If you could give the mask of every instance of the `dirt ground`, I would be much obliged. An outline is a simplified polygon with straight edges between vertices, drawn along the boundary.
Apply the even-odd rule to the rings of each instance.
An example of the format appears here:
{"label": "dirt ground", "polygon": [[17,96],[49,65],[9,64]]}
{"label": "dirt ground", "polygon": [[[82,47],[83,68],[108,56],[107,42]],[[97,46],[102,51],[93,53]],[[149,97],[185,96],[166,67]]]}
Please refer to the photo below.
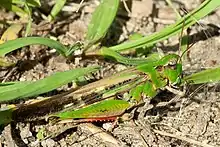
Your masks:
{"label": "dirt ground", "polygon": [[[71,123],[52,125],[41,123],[19,123],[6,126],[0,137],[0,147],[28,146],[31,147],[77,147],[96,146],[107,147],[118,146],[149,147],[197,146],[212,147],[220,146],[220,95],[218,82],[209,84],[194,86],[187,86],[187,91],[186,96],[169,105],[161,107],[155,105],[158,101],[167,102],[175,96],[167,92],[162,92],[152,100],[146,100],[146,103],[132,111],[133,119],[118,123],[111,133],[105,131],[115,124],[111,122],[106,122],[86,123],[75,126]],[[52,50],[40,45],[36,45],[15,52],[9,56],[20,62],[16,67],[1,70],[0,75],[1,80],[10,81],[38,80],[58,71],[63,71],[80,67],[85,67],[91,65],[99,65],[103,66],[102,72],[97,73],[96,79],[100,79],[108,75],[126,68],[126,66],[112,62],[104,61],[84,59],[77,57],[74,61],[70,62],[66,59],[58,55]],[[116,19],[107,35],[107,39],[104,42],[109,45],[116,44],[124,41],[131,33],[138,32],[147,35],[160,30],[166,26],[175,22],[177,18],[172,8],[166,5],[165,1],[153,0],[132,0],[131,13],[127,15],[124,11],[120,10]],[[79,6],[79,2],[69,1],[61,14],[57,17],[55,22],[48,24],[38,14],[40,13],[47,14],[51,7],[45,0],[41,0],[44,6],[34,13],[32,31],[32,36],[51,36],[55,37],[63,43],[67,45],[83,40],[91,15],[99,1],[97,0],[85,1],[79,12],[74,12]],[[220,62],[220,39],[219,35],[220,19],[220,8],[213,13],[203,19],[191,28],[190,33],[191,42],[196,44],[190,49],[189,58],[184,61],[184,74],[189,74],[209,68],[219,66]],[[202,1],[200,0],[176,0],[173,5],[183,14],[192,10],[198,6]],[[178,35],[156,45],[166,53],[170,52],[174,52],[178,50]],[[12,13],[8,13],[1,9],[0,12],[0,20],[16,21],[17,17]],[[43,130],[48,133],[43,135],[48,137],[40,141],[38,132]],[[58,132],[50,136],[48,135],[53,132]],[[3,33],[4,29],[2,27],[0,33]]]}

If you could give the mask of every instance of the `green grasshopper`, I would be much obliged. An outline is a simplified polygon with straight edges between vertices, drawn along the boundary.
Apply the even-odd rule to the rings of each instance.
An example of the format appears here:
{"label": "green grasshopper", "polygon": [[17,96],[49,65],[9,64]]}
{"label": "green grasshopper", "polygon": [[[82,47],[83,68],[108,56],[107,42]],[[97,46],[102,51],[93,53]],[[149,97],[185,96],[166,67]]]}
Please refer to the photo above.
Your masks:
{"label": "green grasshopper", "polygon": [[86,105],[94,103],[94,102],[102,100],[114,95],[119,91],[122,91],[122,89],[114,86],[118,85],[123,84],[123,89],[128,89],[133,81],[139,79],[140,81],[141,77],[140,72],[136,70],[133,68],[126,70],[109,77],[86,85],[76,89],[71,90],[61,94],[46,98],[42,100],[29,104],[25,104],[17,105],[12,115],[12,120],[18,121],[29,120],[39,119],[48,114],[64,110],[68,110]]}
{"label": "green grasshopper", "polygon": [[[112,120],[124,113],[128,109],[135,106],[141,102],[143,96],[153,97],[157,94],[157,90],[165,88],[165,86],[174,86],[180,83],[180,78],[182,71],[181,66],[182,65],[178,63],[173,66],[169,64],[173,59],[176,63],[180,56],[174,54],[170,54],[165,56],[157,61],[146,63],[127,69],[116,74],[106,78],[69,91],[68,92],[53,96],[33,103],[27,104],[19,104],[14,108],[10,110],[11,118],[6,118],[5,122],[16,121],[16,122],[23,121],[30,121],[47,117],[51,117],[55,117],[61,120],[70,118],[74,119],[78,119],[80,121],[110,120]],[[126,99],[118,99],[116,95],[125,93],[125,92],[129,92],[129,97]]]}
{"label": "green grasshopper", "polygon": [[[90,105],[82,106],[77,109],[67,111],[50,115],[52,117],[56,117],[61,120],[70,119],[74,119],[75,122],[95,121],[102,120],[113,120],[120,116],[128,109],[135,106],[141,102],[143,96],[153,97],[157,94],[157,90],[165,88],[165,86],[174,86],[180,84],[181,82],[182,65],[179,63],[172,65],[168,64],[173,60],[177,62],[179,60],[179,56],[175,54],[171,54],[165,56],[159,60],[154,62],[151,62],[147,64],[143,64],[136,67],[135,70],[139,72],[140,78],[136,81],[140,81],[135,84],[135,86],[130,86],[130,88],[118,90],[117,93],[123,92],[125,91],[129,91],[129,99],[126,100],[122,99],[118,99],[116,95],[112,95],[106,99],[101,98],[96,102]],[[108,92],[104,93],[107,94]]]}

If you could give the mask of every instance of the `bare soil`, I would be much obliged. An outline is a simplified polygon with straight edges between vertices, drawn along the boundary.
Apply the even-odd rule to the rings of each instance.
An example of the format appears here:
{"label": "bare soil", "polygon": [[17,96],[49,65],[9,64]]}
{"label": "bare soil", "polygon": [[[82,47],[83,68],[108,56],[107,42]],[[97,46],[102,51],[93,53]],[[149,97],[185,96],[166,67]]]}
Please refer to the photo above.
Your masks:
{"label": "bare soil", "polygon": [[[187,86],[187,91],[186,96],[166,106],[158,107],[156,103],[169,101],[174,95],[167,92],[161,92],[158,96],[151,100],[145,100],[146,103],[132,111],[133,119],[127,121],[119,122],[111,132],[105,131],[114,126],[114,122],[107,122],[85,123],[75,126],[71,123],[52,125],[45,123],[19,123],[6,126],[0,137],[0,147],[28,146],[33,147],[41,146],[46,147],[56,147],[101,146],[105,147],[118,146],[127,146],[142,147],[149,146],[153,147],[184,146],[195,147],[193,146],[215,147],[220,146],[220,95],[218,82],[210,84],[193,86]],[[1,80],[12,81],[36,80],[41,79],[55,72],[93,65],[103,65],[102,71],[98,72],[95,78],[99,79],[126,68],[126,66],[109,61],[101,61],[97,59],[85,59],[78,57],[71,62],[57,54],[52,50],[40,45],[35,45],[24,49],[16,51],[8,56],[20,62],[14,67],[9,69],[5,69],[0,72]],[[125,41],[131,33],[138,32],[144,35],[148,35],[161,29],[170,24],[174,23],[177,18],[172,8],[166,5],[165,1],[149,0],[132,0],[130,15],[121,9],[107,36],[107,38],[104,42],[108,45],[116,44]],[[55,37],[61,42],[66,45],[72,44],[78,41],[83,41],[87,26],[91,18],[91,14],[99,2],[98,0],[85,1],[79,12],[72,11],[66,7],[67,11],[63,11],[53,23],[46,23],[37,13],[47,14],[51,7],[47,1],[42,7],[38,9],[33,17],[32,36],[51,36]],[[220,8],[213,13],[203,19],[191,28],[190,35],[190,41],[195,45],[190,49],[189,58],[184,61],[184,74],[189,74],[206,69],[219,66],[220,62],[220,39],[219,34],[220,20]],[[175,7],[183,14],[196,8],[201,2],[201,0],[178,0],[173,3]],[[178,51],[178,35],[158,44],[158,47],[166,53],[174,52]],[[0,19],[14,22],[18,21],[14,14],[0,9]],[[37,134],[40,130],[44,130],[46,138],[42,140],[38,140]],[[67,5],[74,4],[73,8],[77,9],[80,1],[68,1]],[[2,27],[0,33],[4,33],[5,27]],[[67,85],[59,89],[68,89]],[[19,35],[22,36],[25,30]],[[51,92],[46,95],[51,95]]]}

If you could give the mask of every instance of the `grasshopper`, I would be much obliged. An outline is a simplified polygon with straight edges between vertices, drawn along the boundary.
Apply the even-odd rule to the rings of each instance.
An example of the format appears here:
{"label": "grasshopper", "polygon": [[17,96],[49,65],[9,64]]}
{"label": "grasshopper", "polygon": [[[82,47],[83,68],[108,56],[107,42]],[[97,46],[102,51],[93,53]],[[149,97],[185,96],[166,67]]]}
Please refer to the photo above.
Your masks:
{"label": "grasshopper", "polygon": [[[75,89],[73,89],[64,93],[50,97],[44,99],[30,104],[19,104],[15,107],[9,111],[5,111],[5,113],[12,113],[10,118],[6,118],[5,122],[10,123],[8,122],[15,121],[17,122],[22,121],[30,121],[52,117],[58,118],[59,120],[70,119],[74,119],[80,122],[85,121],[108,120],[113,120],[124,113],[128,109],[135,106],[141,102],[144,96],[153,97],[156,95],[158,90],[166,87],[167,85],[172,87],[179,84],[182,71],[182,65],[178,63],[174,65],[170,65],[171,61],[179,61],[179,56],[175,54],[171,54],[163,57],[160,60],[139,65],[135,67],[132,67],[108,77]],[[121,99],[117,96],[126,92],[130,93],[126,99]]]}
{"label": "grasshopper", "polygon": [[[136,78],[136,82],[132,87],[132,83],[128,87],[130,88],[125,88],[126,84],[120,87],[124,87],[117,91],[117,93],[128,91],[129,91],[129,99],[125,100],[126,99],[120,99],[115,95],[111,95],[103,100],[103,97],[96,102],[85,106],[80,106],[79,108],[63,112],[57,113],[50,115],[50,117],[56,117],[60,119],[58,120],[72,119],[76,122],[94,121],[103,120],[115,120],[119,116],[120,116],[128,109],[135,106],[141,102],[143,96],[148,97],[153,97],[157,94],[157,90],[165,88],[168,85],[172,87],[181,83],[182,65],[178,63],[174,65],[170,65],[169,63],[174,60],[177,61],[179,60],[179,56],[175,54],[171,54],[165,56],[159,60],[155,62],[150,63],[137,66],[135,69],[141,78],[137,80]],[[102,95],[108,94],[108,92]]]}
{"label": "grasshopper", "polygon": [[[141,82],[142,76],[139,71],[134,68],[132,68],[118,73],[112,76],[106,78],[86,85],[79,88],[73,89],[61,94],[46,98],[37,102],[36,102],[29,104],[21,104],[16,106],[15,110],[13,110],[12,116],[12,120],[17,121],[22,121],[26,120],[31,121],[33,120],[45,118],[45,115],[64,110],[62,111],[70,110],[91,104],[97,101],[100,101],[114,95],[119,92],[129,88],[133,85],[132,82],[137,80]],[[123,89],[119,88],[123,83]]]}

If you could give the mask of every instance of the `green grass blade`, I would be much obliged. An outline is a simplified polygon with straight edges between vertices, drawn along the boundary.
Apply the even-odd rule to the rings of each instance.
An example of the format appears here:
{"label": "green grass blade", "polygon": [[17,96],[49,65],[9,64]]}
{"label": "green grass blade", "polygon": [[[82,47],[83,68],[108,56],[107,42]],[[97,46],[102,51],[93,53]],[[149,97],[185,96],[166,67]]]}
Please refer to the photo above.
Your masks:
{"label": "green grass blade", "polygon": [[24,5],[28,14],[28,22],[26,26],[25,35],[26,38],[30,33],[31,31],[32,19],[32,10],[28,5],[26,2]]}
{"label": "green grass blade", "polygon": [[59,53],[65,56],[65,53],[69,50],[66,47],[57,41],[48,38],[38,37],[23,37],[25,38],[20,38],[13,40],[8,41],[2,44],[0,44],[0,56],[5,56],[6,54],[11,52],[22,47],[35,44],[39,44],[43,45],[48,46],[51,48],[55,48]]}
{"label": "green grass blade", "polygon": [[40,0],[26,0],[26,4],[27,2],[28,6],[35,7],[40,7],[41,5]]}
{"label": "green grass blade", "polygon": [[156,53],[155,54],[151,54],[146,58],[140,59],[128,58],[121,55],[117,52],[107,48],[104,47],[100,50],[99,50],[101,54],[102,55],[107,58],[109,58],[117,61],[118,62],[129,65],[138,65],[151,62],[158,61],[160,59],[160,55]]}
{"label": "green grass blade", "polygon": [[94,44],[101,40],[103,38],[104,38],[107,32],[115,17],[117,12],[120,0],[102,0],[100,5],[98,6],[93,14],[90,24],[89,24],[87,33],[86,37],[87,43],[85,43],[89,46]]}
{"label": "green grass blade", "polygon": [[4,126],[5,125],[6,125],[12,121],[12,116],[13,108],[9,108],[7,107],[6,109],[2,109],[1,107],[0,112],[0,133],[1,135],[1,130]]}
{"label": "green grass blade", "polygon": [[219,68],[209,69],[205,70],[191,75],[184,77],[183,80],[188,83],[193,84],[199,84],[203,83],[216,82],[220,81],[220,68],[218,67]]}
{"label": "green grass blade", "polygon": [[8,10],[13,12],[17,14],[18,16],[23,17],[27,17],[28,16],[27,12],[26,12],[22,9],[17,6],[12,4],[10,1],[6,0],[1,0],[0,2],[0,6],[1,6],[7,9]]}
{"label": "green grass blade", "polygon": [[12,115],[13,109],[9,108],[4,110],[0,109],[0,133],[1,135],[1,131],[4,127],[4,125],[6,125],[12,121]]}
{"label": "green grass blade", "polygon": [[24,0],[26,1],[20,0],[12,0],[10,1],[14,4],[17,4],[24,5],[24,3],[27,3],[28,6],[35,7],[40,7],[41,5],[40,0]]}
{"label": "green grass blade", "polygon": [[18,82],[14,84],[10,82],[10,84],[9,85],[1,86],[0,89],[0,102],[5,101],[15,100],[16,99],[29,97],[34,96],[50,91],[59,87],[72,81],[72,80],[76,80],[80,77],[95,71],[99,69],[98,65],[93,67],[81,68],[67,71],[63,72],[59,72],[46,78],[37,81],[31,82],[33,81],[19,82]]}
{"label": "green grass blade", "polygon": [[159,32],[157,32],[149,36],[144,37],[140,39],[123,43],[122,44],[111,47],[109,48],[116,51],[120,51],[127,50],[134,48],[138,48],[152,45],[158,42],[166,39],[172,36],[177,34],[177,33],[181,32],[183,24],[184,22],[184,28],[187,28],[194,24],[200,19],[216,9],[216,8],[220,6],[220,1],[218,0],[206,0],[196,9],[177,21],[175,24],[171,25]]}
{"label": "green grass blade", "polygon": [[61,10],[65,4],[66,2],[66,0],[56,0],[56,2],[51,11],[48,17],[49,22],[50,21],[54,20],[54,19],[56,16]]}

